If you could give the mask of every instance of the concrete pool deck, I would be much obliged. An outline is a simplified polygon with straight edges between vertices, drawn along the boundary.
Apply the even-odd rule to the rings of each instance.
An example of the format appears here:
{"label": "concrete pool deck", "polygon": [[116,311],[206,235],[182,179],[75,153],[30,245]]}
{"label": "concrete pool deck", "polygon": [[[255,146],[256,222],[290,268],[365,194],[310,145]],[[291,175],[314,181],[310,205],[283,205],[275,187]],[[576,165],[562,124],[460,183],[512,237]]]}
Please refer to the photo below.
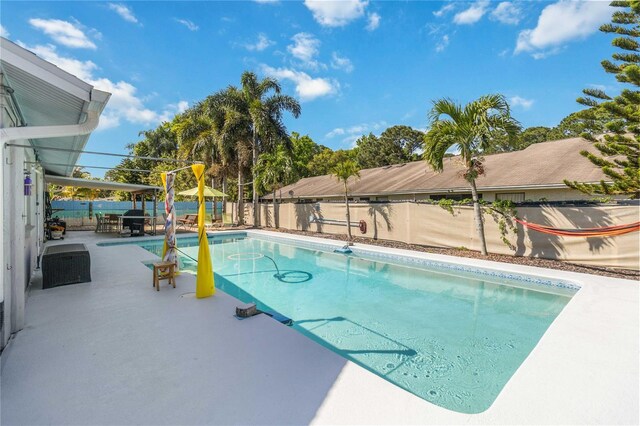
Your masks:
{"label": "concrete pool deck", "polygon": [[[239,322],[232,316],[238,301],[219,290],[213,298],[194,299],[195,278],[185,273],[178,278],[176,290],[162,283],[160,292],[153,291],[150,270],[142,263],[155,257],[136,245],[96,246],[106,236],[88,232],[71,232],[62,243],[84,242],[91,253],[93,282],[42,290],[33,285],[26,305],[26,327],[13,338],[2,355],[0,421],[4,424],[466,424],[639,424],[639,412],[640,303],[639,282],[485,261],[411,252],[413,256],[550,277],[569,280],[582,286],[487,411],[472,415],[453,412],[426,402],[338,355],[293,330],[263,315]],[[402,253],[407,251],[370,246],[371,250]],[[256,234],[268,235],[269,231],[247,231]]]}

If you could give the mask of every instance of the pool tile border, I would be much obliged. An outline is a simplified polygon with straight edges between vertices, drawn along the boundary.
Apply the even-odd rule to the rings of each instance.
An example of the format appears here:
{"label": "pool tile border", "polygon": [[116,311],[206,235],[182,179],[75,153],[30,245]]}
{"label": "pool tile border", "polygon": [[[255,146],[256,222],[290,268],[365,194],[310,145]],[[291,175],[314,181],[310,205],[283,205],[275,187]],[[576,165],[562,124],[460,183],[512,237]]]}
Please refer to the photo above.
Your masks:
{"label": "pool tile border", "polygon": [[[433,260],[409,254],[398,254],[365,248],[360,246],[352,246],[351,249],[354,255],[394,262],[401,265],[411,265],[446,271],[471,273],[493,278],[515,281],[528,284],[546,287],[559,288],[576,292],[581,289],[581,285],[562,279],[556,279],[544,278],[522,273],[503,272],[495,269],[476,266],[468,266],[440,260]],[[309,240],[295,236],[284,236],[263,232],[249,231],[221,231],[213,233],[209,232],[207,237],[222,238],[247,237],[286,243],[309,249],[327,252],[332,252],[336,249],[345,246],[343,242]],[[112,246],[126,244],[130,244],[129,240],[120,242],[100,242],[99,246]],[[197,235],[178,236],[178,241],[182,238],[197,238]],[[160,237],[146,240],[147,241],[159,240]]]}
{"label": "pool tile border", "polygon": [[[537,277],[527,274],[502,272],[494,269],[478,267],[471,267],[443,261],[436,261],[410,255],[403,255],[391,253],[386,253],[357,246],[352,246],[351,249],[355,255],[392,261],[401,264],[410,265],[414,265],[447,271],[452,271],[472,273],[494,278],[512,280],[540,286],[560,288],[573,291],[581,290],[581,286],[572,282],[561,279],[552,279]],[[248,232],[247,236],[254,236],[259,239],[263,239],[289,243],[303,247],[323,251],[332,251],[345,245],[342,243],[338,243],[310,241],[291,237],[285,237]]]}

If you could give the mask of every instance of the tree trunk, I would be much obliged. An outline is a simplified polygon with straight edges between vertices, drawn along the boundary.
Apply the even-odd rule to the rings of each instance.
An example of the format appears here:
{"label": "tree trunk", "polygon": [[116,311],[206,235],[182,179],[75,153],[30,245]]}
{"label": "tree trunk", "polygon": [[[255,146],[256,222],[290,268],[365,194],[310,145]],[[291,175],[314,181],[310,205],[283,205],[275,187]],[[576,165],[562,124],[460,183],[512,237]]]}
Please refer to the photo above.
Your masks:
{"label": "tree trunk", "polygon": [[350,222],[350,212],[349,208],[348,191],[346,181],[345,184],[345,194],[346,214],[347,228],[348,240],[351,241],[352,239],[351,229]]}
{"label": "tree trunk", "polygon": [[[216,220],[216,196],[212,197],[212,217],[211,221],[213,224]],[[211,188],[213,189],[215,188],[215,184],[213,176],[211,179]]]}
{"label": "tree trunk", "polygon": [[244,205],[243,201],[244,195],[244,177],[240,166],[239,164],[238,179],[238,202],[237,200],[238,208],[238,225],[244,225]]}
{"label": "tree trunk", "polygon": [[473,203],[474,211],[474,219],[477,233],[480,243],[481,253],[486,256],[488,254],[486,244],[482,214],[477,190],[475,180],[471,180],[470,183],[472,194]]}
{"label": "tree trunk", "polygon": [[278,206],[276,198],[276,189],[274,186],[273,193],[273,201],[274,221],[274,225],[277,230],[279,227],[279,217]]}
{"label": "tree trunk", "polygon": [[[225,195],[227,192],[227,178],[225,174],[222,179],[222,191]],[[226,204],[226,197],[223,197],[222,202],[222,212],[224,215],[227,211]]]}
{"label": "tree trunk", "polygon": [[257,138],[254,131],[252,147],[252,176],[253,180],[252,184],[253,216],[253,226],[258,228],[260,216],[258,208],[258,200],[257,181],[255,175],[255,171],[258,159]]}

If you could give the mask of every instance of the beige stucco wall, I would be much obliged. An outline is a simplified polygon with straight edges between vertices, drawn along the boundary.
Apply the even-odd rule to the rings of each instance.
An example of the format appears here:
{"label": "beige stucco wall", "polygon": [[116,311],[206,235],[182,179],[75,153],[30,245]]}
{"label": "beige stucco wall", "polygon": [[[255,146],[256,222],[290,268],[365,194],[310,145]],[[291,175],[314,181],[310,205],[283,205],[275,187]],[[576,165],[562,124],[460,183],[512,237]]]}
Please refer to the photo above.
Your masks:
{"label": "beige stucco wall", "polygon": [[[352,223],[357,224],[361,219],[367,223],[367,233],[362,235],[357,227],[352,227],[352,235],[440,247],[463,247],[479,251],[478,239],[476,235],[471,207],[456,207],[453,214],[438,206],[406,202],[402,203],[374,204],[360,203],[350,205]],[[488,250],[493,253],[566,260],[575,263],[639,270],[640,239],[637,232],[620,236],[604,238],[563,237],[539,233],[517,224],[518,234],[508,236],[515,249],[511,249],[502,242],[497,221],[485,214],[485,231]],[[632,223],[640,220],[640,208],[636,206],[605,205],[596,207],[523,207],[518,209],[518,217],[526,221],[549,226],[568,229],[593,228]],[[310,218],[345,221],[345,209],[342,203],[297,204],[286,203],[279,205],[280,228],[295,229],[334,234],[346,234],[346,225],[311,222]],[[273,204],[261,204],[261,225],[274,226]],[[247,205],[245,219],[249,225],[252,221],[252,205]]]}
{"label": "beige stucco wall", "polygon": [[[524,200],[537,201],[543,200],[550,201],[567,201],[590,200],[595,197],[566,187],[561,188],[549,189],[532,189],[496,191],[480,191],[484,200],[489,201],[496,201],[496,193],[524,193]],[[430,198],[429,194],[390,194],[392,195],[369,196],[353,196],[354,199],[367,198],[371,200],[400,201],[418,201]],[[319,197],[323,201],[339,201],[343,200],[343,196],[332,196],[328,197]],[[615,197],[614,195],[613,199],[622,199],[622,197]],[[470,188],[468,192],[470,195]]]}

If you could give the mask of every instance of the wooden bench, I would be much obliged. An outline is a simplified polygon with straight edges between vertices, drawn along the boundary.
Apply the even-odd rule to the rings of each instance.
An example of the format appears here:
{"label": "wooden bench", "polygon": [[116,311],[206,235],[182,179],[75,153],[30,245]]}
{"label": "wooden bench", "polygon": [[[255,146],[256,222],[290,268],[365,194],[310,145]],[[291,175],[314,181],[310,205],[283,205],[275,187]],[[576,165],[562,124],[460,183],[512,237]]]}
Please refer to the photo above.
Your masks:
{"label": "wooden bench", "polygon": [[156,290],[159,291],[160,280],[167,279],[170,285],[173,285],[174,289],[176,287],[175,276],[175,263],[171,262],[161,261],[153,264],[153,285]]}

